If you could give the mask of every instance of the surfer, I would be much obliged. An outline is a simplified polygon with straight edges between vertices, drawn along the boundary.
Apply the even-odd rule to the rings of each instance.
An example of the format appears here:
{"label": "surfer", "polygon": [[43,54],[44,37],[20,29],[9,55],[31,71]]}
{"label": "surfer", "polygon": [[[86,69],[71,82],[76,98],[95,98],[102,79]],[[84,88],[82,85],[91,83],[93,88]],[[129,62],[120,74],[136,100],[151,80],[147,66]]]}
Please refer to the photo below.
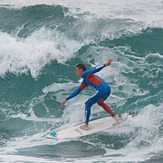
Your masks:
{"label": "surfer", "polygon": [[110,94],[111,93],[111,89],[109,85],[102,79],[98,76],[93,74],[97,72],[98,72],[104,68],[105,67],[109,66],[113,60],[114,59],[109,59],[107,62],[98,68],[90,70],[86,70],[86,68],[84,64],[78,64],[76,67],[76,73],[78,77],[82,77],[83,79],[82,83],[81,84],[78,89],[77,89],[61,103],[61,107],[69,100],[77,95],[86,87],[90,85],[96,89],[96,91],[88,100],[85,104],[85,118],[86,116],[85,124],[81,125],[80,128],[86,130],[88,130],[89,119],[91,112],[91,106],[96,103],[100,106],[114,118],[116,119],[118,118],[118,114],[114,114],[114,113],[106,103],[104,103],[104,102]]}

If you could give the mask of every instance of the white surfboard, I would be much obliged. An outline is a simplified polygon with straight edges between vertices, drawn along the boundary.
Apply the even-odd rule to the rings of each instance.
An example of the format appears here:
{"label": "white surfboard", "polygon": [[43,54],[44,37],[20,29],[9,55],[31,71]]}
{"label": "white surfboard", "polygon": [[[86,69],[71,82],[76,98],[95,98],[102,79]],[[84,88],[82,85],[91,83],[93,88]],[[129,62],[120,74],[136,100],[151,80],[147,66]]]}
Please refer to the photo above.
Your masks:
{"label": "white surfboard", "polygon": [[81,124],[76,126],[74,126],[70,128],[65,129],[46,135],[47,138],[58,139],[62,139],[75,138],[84,136],[99,132],[113,127],[114,126],[120,123],[128,118],[128,116],[132,116],[128,113],[123,113],[125,114],[121,114],[121,119],[117,121],[118,120],[116,120],[111,117],[107,117],[99,119],[92,121],[89,122],[89,129],[87,130],[80,129]]}

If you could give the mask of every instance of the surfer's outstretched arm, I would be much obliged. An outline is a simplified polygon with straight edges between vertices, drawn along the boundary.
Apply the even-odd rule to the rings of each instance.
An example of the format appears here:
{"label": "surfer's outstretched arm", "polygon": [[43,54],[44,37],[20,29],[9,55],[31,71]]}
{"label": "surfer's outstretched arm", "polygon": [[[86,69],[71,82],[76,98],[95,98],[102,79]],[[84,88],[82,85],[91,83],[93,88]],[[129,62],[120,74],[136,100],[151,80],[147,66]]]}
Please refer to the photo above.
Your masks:
{"label": "surfer's outstretched arm", "polygon": [[69,96],[61,103],[61,107],[70,99],[74,97],[80,93],[84,88],[88,86],[88,85],[89,84],[85,83],[84,79],[83,81],[79,88],[77,89]]}
{"label": "surfer's outstretched arm", "polygon": [[82,77],[85,77],[85,79],[88,74],[93,74],[100,71],[105,67],[110,65],[113,60],[114,59],[109,59],[106,63],[99,67],[91,70],[84,71],[82,75]]}
{"label": "surfer's outstretched arm", "polygon": [[74,97],[80,93],[80,87],[77,89],[69,96],[61,103],[61,107],[70,99]]}

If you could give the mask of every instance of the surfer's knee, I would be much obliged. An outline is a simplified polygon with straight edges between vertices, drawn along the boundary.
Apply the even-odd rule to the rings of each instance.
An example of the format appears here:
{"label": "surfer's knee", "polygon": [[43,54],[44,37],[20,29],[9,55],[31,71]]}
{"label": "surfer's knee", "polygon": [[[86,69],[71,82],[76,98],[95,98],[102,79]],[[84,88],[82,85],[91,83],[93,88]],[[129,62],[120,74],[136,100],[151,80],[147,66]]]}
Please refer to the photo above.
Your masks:
{"label": "surfer's knee", "polygon": [[102,102],[98,102],[96,103],[100,106],[103,106],[104,103]]}
{"label": "surfer's knee", "polygon": [[101,98],[97,103],[99,106],[103,106],[104,104],[105,99],[103,98]]}
{"label": "surfer's knee", "polygon": [[92,105],[90,101],[89,100],[85,102],[85,107],[87,108],[91,108]]}

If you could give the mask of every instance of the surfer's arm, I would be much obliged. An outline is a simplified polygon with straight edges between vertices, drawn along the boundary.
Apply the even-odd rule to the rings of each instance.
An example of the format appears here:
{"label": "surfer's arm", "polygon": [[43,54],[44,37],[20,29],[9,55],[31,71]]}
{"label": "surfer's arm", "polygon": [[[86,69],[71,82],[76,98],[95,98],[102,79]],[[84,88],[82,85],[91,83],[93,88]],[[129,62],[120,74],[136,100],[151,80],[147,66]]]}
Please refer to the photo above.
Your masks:
{"label": "surfer's arm", "polygon": [[82,77],[85,77],[89,74],[93,74],[100,71],[105,67],[110,65],[113,60],[114,59],[109,59],[106,63],[99,67],[95,69],[89,70],[88,70],[84,72],[83,73]]}
{"label": "surfer's arm", "polygon": [[66,98],[66,102],[67,101],[72,98],[79,94],[80,92],[80,87],[74,91],[71,95]]}
{"label": "surfer's arm", "polygon": [[75,90],[71,95],[66,98],[66,101],[74,97],[80,93],[84,88],[88,86],[87,82],[86,84],[85,81],[83,81],[81,85],[79,86],[81,87],[77,87],[79,88]]}
{"label": "surfer's arm", "polygon": [[103,65],[95,69],[89,70],[84,71],[82,75],[83,79],[84,77],[85,79],[88,74],[93,74],[100,71],[101,70],[105,67],[105,64],[103,64]]}
{"label": "surfer's arm", "polygon": [[83,81],[81,85],[79,85],[81,86],[77,88],[79,89],[77,89],[69,96],[62,102],[61,107],[69,100],[79,94],[84,88],[88,86],[87,82],[86,84],[85,81]]}

